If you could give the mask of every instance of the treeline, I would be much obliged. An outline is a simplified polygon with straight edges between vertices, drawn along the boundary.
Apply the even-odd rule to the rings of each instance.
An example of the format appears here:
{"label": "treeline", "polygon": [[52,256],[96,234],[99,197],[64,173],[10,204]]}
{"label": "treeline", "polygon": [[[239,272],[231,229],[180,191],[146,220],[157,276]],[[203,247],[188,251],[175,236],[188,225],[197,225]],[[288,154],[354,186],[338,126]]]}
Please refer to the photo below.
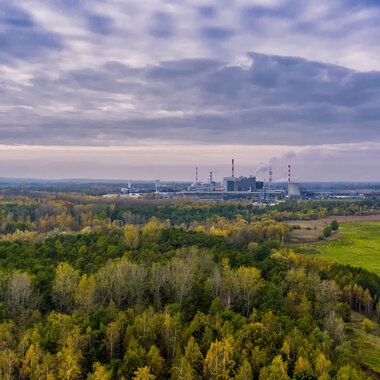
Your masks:
{"label": "treeline", "polygon": [[302,219],[307,220],[321,218],[332,215],[368,215],[380,213],[380,202],[367,200],[355,201],[315,201],[285,202],[278,205],[266,208],[255,208],[249,203],[238,203],[190,202],[183,199],[174,201],[122,200],[107,200],[100,197],[61,195],[55,199],[36,198],[25,201],[21,197],[0,199],[0,229],[2,240],[14,240],[21,239],[37,240],[40,233],[46,235],[62,232],[78,232],[96,227],[101,227],[108,224],[122,226],[128,224],[144,226],[152,217],[157,218],[161,223],[186,229],[195,229],[202,225],[208,230],[222,221],[237,225],[242,222],[249,224],[270,220],[278,222],[289,220]]}
{"label": "treeline", "polygon": [[269,253],[272,248],[278,248],[280,243],[272,240],[282,235],[282,231],[287,230],[282,224],[260,224],[253,226],[244,226],[240,229],[230,231],[226,234],[221,234],[217,231],[213,234],[202,231],[186,231],[175,228],[167,228],[154,219],[141,227],[130,225],[123,227],[114,227],[107,225],[97,232],[78,234],[59,234],[36,243],[19,240],[13,242],[7,241],[0,242],[0,267],[8,270],[17,269],[26,271],[35,276],[35,280],[43,287],[44,291],[48,291],[54,270],[59,262],[66,262],[83,273],[92,274],[110,259],[119,258],[123,256],[134,262],[148,264],[165,262],[175,256],[177,249],[195,246],[201,249],[207,249],[212,255],[215,262],[221,262],[222,258],[227,258],[233,267],[241,265],[252,265],[257,260],[261,260]]}

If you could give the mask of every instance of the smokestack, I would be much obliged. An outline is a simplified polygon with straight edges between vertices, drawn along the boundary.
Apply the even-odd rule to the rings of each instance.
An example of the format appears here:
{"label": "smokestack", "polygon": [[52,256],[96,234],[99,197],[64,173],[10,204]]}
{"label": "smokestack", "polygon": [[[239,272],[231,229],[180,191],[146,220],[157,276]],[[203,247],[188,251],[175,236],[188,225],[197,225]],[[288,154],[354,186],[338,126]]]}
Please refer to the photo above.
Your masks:
{"label": "smokestack", "polygon": [[288,183],[290,183],[291,179],[291,166],[289,163],[288,168]]}
{"label": "smokestack", "polygon": [[232,159],[232,160],[232,176],[233,178],[235,174],[234,159]]}
{"label": "smokestack", "polygon": [[272,187],[272,168],[270,165],[269,174],[269,189],[273,188]]}
{"label": "smokestack", "polygon": [[196,167],[196,174],[195,183],[198,183],[198,167]]}
{"label": "smokestack", "polygon": [[213,181],[213,173],[214,172],[210,171],[210,177],[209,175],[210,185],[211,185]]}

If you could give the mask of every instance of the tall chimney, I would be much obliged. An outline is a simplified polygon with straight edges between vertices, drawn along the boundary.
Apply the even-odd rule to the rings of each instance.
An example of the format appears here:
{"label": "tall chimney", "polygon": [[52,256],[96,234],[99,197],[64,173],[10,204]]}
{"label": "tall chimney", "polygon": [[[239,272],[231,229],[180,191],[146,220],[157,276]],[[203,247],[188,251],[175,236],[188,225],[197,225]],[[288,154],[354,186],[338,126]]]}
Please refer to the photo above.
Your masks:
{"label": "tall chimney", "polygon": [[288,183],[290,183],[291,179],[291,166],[289,163],[288,168]]}
{"label": "tall chimney", "polygon": [[232,160],[232,176],[233,178],[235,174],[234,159],[232,159]]}
{"label": "tall chimney", "polygon": [[269,174],[269,189],[273,188],[272,187],[272,168],[270,165]]}

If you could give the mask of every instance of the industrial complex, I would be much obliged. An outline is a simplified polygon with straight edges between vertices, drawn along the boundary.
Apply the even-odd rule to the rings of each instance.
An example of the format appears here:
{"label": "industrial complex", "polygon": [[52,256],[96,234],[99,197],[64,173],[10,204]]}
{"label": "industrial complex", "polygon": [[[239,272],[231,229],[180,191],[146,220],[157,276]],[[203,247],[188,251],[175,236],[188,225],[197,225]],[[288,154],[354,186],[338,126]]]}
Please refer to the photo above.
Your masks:
{"label": "industrial complex", "polygon": [[223,177],[221,181],[215,181],[213,177],[213,171],[209,171],[208,180],[204,181],[199,181],[199,168],[195,166],[195,178],[193,183],[187,185],[180,184],[169,186],[156,180],[153,188],[136,189],[130,181],[127,187],[121,188],[121,194],[107,194],[106,197],[111,197],[118,196],[124,198],[144,198],[149,197],[160,198],[187,197],[201,200],[220,201],[242,200],[256,202],[259,204],[272,204],[289,199],[293,200],[301,198],[300,185],[291,181],[291,167],[289,163],[288,168],[288,178],[287,185],[283,184],[276,184],[272,183],[272,168],[268,166],[269,181],[262,180],[258,180],[255,175],[243,176],[235,176],[235,162],[232,158],[231,172],[230,176]]}
{"label": "industrial complex", "polygon": [[231,175],[223,178],[222,182],[218,183],[213,180],[213,173],[211,170],[208,183],[198,181],[198,166],[195,170],[195,182],[185,191],[181,191],[180,194],[188,196],[196,196],[201,199],[218,200],[254,200],[268,202],[272,203],[287,198],[297,198],[301,196],[299,184],[291,181],[291,168],[288,164],[288,184],[287,189],[275,189],[272,182],[272,170],[270,166],[269,171],[269,183],[263,181],[257,180],[256,176],[252,175],[248,177],[238,176],[235,175],[235,162],[232,158]]}

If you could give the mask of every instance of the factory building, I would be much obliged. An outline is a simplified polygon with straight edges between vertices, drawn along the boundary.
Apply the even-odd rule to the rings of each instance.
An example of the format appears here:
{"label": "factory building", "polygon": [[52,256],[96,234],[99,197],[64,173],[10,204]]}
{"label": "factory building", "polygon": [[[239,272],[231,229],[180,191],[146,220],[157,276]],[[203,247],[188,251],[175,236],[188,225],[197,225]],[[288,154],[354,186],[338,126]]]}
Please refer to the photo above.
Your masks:
{"label": "factory building", "polygon": [[253,192],[256,191],[257,187],[256,186],[256,177],[252,176],[248,177],[240,177],[240,186],[238,187],[238,191],[249,191]]}
{"label": "factory building", "polygon": [[260,181],[256,181],[256,177],[252,176],[248,177],[234,177],[230,176],[232,177],[224,177],[223,182],[223,187],[224,191],[232,192],[237,191],[250,192],[254,192],[258,189],[263,187],[263,183]]}
{"label": "factory building", "polygon": [[233,177],[224,177],[223,180],[223,187],[224,191],[238,191],[238,189],[237,178]]}

